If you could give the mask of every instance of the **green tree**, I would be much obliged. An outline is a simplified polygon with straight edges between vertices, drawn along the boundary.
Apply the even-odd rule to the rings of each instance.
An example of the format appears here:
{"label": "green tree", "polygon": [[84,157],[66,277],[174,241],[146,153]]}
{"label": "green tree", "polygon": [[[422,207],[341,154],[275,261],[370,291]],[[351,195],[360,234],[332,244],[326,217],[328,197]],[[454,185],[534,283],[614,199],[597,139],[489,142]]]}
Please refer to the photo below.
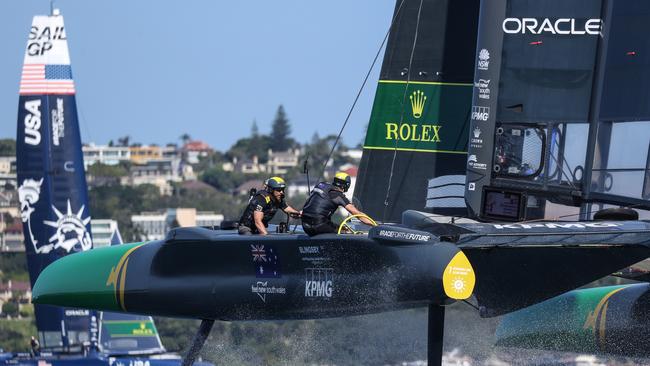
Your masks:
{"label": "green tree", "polygon": [[0,347],[6,351],[21,352],[25,352],[29,350],[29,341],[31,336],[37,335],[37,330],[35,324],[35,320],[33,317],[29,319],[0,319]]}
{"label": "green tree", "polygon": [[15,156],[16,154],[16,141],[13,139],[7,138],[9,139],[0,139],[0,156]]}
{"label": "green tree", "polygon": [[228,172],[217,166],[204,171],[200,176],[200,180],[214,187],[218,190],[224,192],[230,192],[239,185],[249,179],[253,179],[254,177],[249,177],[241,173],[235,172]]}
{"label": "green tree", "polygon": [[191,141],[191,136],[187,133],[183,133],[180,137],[180,139],[183,143],[183,145],[185,145]]}
{"label": "green tree", "polygon": [[283,106],[279,105],[275,118],[273,122],[270,137],[271,142],[269,147],[275,151],[285,151],[291,148],[295,145],[295,141],[290,137],[291,133],[291,128]]}
{"label": "green tree", "polygon": [[258,137],[259,137],[259,129],[256,120],[254,119],[252,124],[251,131],[251,138],[254,139]]}
{"label": "green tree", "polygon": [[3,314],[8,316],[15,317],[19,314],[19,308],[17,302],[13,301],[13,299],[2,305],[2,312]]}
{"label": "green tree", "polygon": [[8,280],[19,281],[29,281],[26,260],[26,256],[23,251],[22,253],[4,253],[0,254],[0,282],[7,282]]}
{"label": "green tree", "polygon": [[122,177],[128,175],[128,171],[126,167],[122,165],[109,165],[98,162],[88,167],[88,174],[97,177]]}
{"label": "green tree", "polygon": [[205,156],[200,156],[198,164],[192,164],[195,174],[199,175],[206,170],[217,166],[221,166],[226,160],[223,153],[216,151],[211,151]]}
{"label": "green tree", "polygon": [[30,318],[34,316],[34,309],[33,304],[22,304],[20,307],[19,313],[21,317],[26,318]]}
{"label": "green tree", "polygon": [[244,138],[240,139],[228,150],[227,154],[231,160],[234,157],[241,159],[251,158],[256,155],[259,159],[260,163],[266,163],[268,160],[268,150],[271,145],[271,138],[266,135],[259,135],[256,137]]}
{"label": "green tree", "polygon": [[124,147],[128,147],[129,145],[130,140],[130,136],[127,135],[119,138],[118,137],[118,142],[117,146]]}

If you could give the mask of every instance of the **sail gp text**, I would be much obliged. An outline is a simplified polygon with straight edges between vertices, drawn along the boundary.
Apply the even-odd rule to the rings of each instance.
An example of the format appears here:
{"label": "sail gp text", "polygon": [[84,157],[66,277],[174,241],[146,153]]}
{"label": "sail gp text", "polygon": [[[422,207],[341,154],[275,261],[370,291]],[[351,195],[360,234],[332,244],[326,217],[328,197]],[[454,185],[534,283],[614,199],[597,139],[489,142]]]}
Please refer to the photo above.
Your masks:
{"label": "sail gp text", "polygon": [[65,30],[63,26],[51,27],[44,27],[32,26],[29,37],[29,40],[27,48],[27,54],[30,56],[41,56],[52,49],[53,45],[52,41],[59,40],[66,40]]}
{"label": "sail gp text", "polygon": [[312,297],[331,298],[333,294],[333,269],[317,268],[306,268],[305,289],[305,297]]}

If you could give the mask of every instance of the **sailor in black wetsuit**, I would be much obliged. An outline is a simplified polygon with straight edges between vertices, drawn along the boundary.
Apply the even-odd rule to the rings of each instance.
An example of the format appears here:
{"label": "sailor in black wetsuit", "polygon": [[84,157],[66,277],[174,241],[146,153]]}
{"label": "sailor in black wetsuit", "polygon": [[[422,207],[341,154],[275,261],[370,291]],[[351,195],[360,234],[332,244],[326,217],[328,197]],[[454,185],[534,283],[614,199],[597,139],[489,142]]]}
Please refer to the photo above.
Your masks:
{"label": "sailor in black wetsuit", "polygon": [[285,181],[279,177],[270,177],[265,184],[265,189],[252,196],[239,222],[238,232],[242,235],[258,234],[267,235],[268,222],[273,218],[278,209],[280,209],[289,214],[300,216],[300,212],[296,210],[287,204],[284,199],[284,189],[287,187]]}
{"label": "sailor in black wetsuit", "polygon": [[[346,173],[342,172],[337,172],[332,183],[320,182],[313,190],[302,210],[302,225],[305,232],[311,236],[324,233],[337,233],[337,226],[331,221],[331,217],[339,207],[343,207],[350,213],[354,215],[365,215],[354,206],[347,198],[344,194],[349,189],[351,182],[350,176]],[[361,221],[369,225],[374,225],[371,221],[365,217],[360,217]]]}

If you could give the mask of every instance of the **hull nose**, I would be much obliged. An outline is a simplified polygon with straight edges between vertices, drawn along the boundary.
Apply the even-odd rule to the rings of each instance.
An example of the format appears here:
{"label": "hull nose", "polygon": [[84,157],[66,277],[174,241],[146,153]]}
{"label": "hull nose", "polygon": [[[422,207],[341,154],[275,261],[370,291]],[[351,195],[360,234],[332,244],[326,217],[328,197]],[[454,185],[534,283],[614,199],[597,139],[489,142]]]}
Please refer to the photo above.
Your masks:
{"label": "hull nose", "polygon": [[128,256],[143,244],[129,244],[96,249],[66,256],[56,261],[44,269],[38,278],[33,288],[32,301],[37,304],[44,304],[85,308],[96,310],[117,311],[123,311],[120,301],[124,284],[123,280],[128,264]]}

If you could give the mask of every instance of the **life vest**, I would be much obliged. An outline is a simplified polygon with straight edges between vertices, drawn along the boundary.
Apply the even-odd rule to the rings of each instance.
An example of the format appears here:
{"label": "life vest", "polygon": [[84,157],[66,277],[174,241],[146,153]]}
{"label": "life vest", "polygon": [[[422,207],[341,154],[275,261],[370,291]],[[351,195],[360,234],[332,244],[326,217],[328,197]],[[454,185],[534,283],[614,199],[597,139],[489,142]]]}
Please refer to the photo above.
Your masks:
{"label": "life vest", "polygon": [[303,221],[310,223],[308,224],[317,225],[326,222],[331,221],[331,217],[340,205],[330,198],[330,192],[337,190],[333,185],[325,182],[321,182],[313,189],[309,197],[302,210]]}
{"label": "life vest", "polygon": [[262,207],[263,217],[262,221],[265,227],[268,226],[268,222],[274,217],[279,207],[273,200],[270,193],[264,190],[259,192],[250,199],[248,204],[239,221],[240,225],[248,226],[250,229],[255,229],[253,214],[257,209],[258,205]]}

